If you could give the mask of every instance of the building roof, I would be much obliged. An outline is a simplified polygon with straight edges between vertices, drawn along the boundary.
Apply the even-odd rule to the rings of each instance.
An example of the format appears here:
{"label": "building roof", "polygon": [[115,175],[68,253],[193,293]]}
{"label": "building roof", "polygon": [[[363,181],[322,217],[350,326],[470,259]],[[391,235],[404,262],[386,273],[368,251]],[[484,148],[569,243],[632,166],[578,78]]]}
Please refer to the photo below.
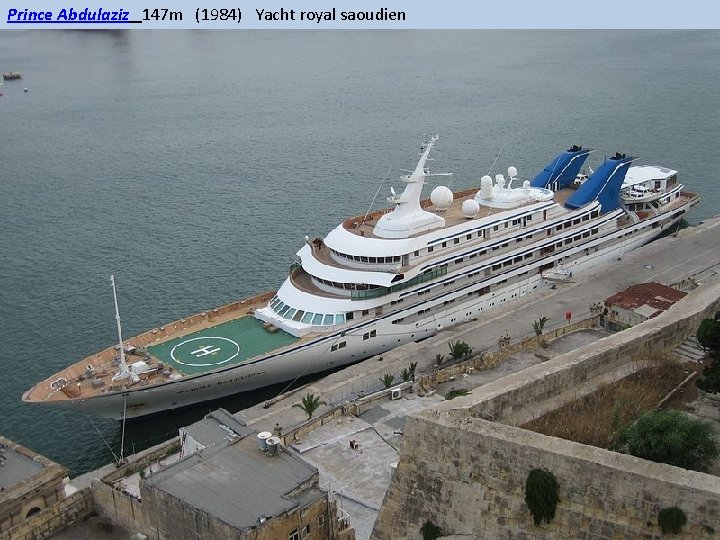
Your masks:
{"label": "building roof", "polygon": [[211,412],[201,420],[195,423],[180,429],[181,433],[184,431],[196,441],[204,446],[208,446],[221,443],[229,437],[233,437],[233,433],[238,437],[242,438],[255,431],[223,409],[218,409]]}
{"label": "building roof", "polygon": [[326,496],[316,486],[318,471],[295,455],[281,450],[276,456],[270,456],[259,450],[255,437],[247,436],[229,444],[213,446],[191,455],[150,476],[143,481],[145,489],[162,491],[196,508],[204,511],[229,525],[242,529],[258,526],[262,516],[268,519]]}
{"label": "building roof", "polygon": [[683,298],[687,293],[680,291],[659,283],[653,282],[633,285],[624,290],[613,295],[605,300],[606,306],[614,306],[634,311],[647,318],[651,318],[666,310],[676,302]]}
{"label": "building roof", "polygon": [[0,471],[0,487],[4,490],[29,478],[38,472],[44,470],[44,464],[32,458],[32,453],[9,440],[10,439],[0,438]]}

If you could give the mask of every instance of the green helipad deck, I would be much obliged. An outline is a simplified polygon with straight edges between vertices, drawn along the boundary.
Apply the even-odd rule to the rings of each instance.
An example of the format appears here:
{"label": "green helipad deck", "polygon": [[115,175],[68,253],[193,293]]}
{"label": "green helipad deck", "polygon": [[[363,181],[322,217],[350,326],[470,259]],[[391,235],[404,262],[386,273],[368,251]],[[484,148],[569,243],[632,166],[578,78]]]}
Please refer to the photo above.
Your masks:
{"label": "green helipad deck", "polygon": [[148,347],[149,352],[160,361],[172,366],[179,371],[188,375],[200,373],[220,367],[239,364],[248,359],[297,341],[297,338],[281,330],[272,333],[264,328],[262,322],[251,316],[245,316],[234,320],[195,332],[191,334],[170,340],[164,343]]}

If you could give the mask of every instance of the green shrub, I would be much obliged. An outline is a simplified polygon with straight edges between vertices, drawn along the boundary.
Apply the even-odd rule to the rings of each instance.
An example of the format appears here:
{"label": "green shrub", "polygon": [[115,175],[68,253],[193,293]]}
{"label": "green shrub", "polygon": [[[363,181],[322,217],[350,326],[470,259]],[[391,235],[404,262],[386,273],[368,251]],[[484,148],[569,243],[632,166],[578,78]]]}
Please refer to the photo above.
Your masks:
{"label": "green shrub", "polygon": [[697,387],[702,391],[715,394],[720,392],[720,360],[717,359],[707,365],[703,371],[702,377],[696,383]]}
{"label": "green shrub", "polygon": [[458,397],[467,395],[470,391],[463,389],[459,390],[451,390],[446,394],[445,399],[446,400],[450,400],[455,398]]}
{"label": "green shrub", "polygon": [[432,522],[428,520],[423,525],[420,530],[423,540],[435,540],[440,537],[444,535],[443,530]]}
{"label": "green shrub", "polygon": [[394,380],[394,376],[391,374],[385,374],[382,378],[378,379],[383,383],[385,389],[389,389],[393,384]]}
{"label": "green shrub", "polygon": [[710,424],[694,419],[679,411],[651,411],[644,414],[620,432],[614,448],[626,446],[632,455],[653,461],[693,470],[706,471],[718,455],[715,435]]}
{"label": "green shrub", "polygon": [[539,526],[543,522],[550,523],[555,516],[557,505],[559,501],[559,485],[553,473],[545,469],[536,468],[531,470],[526,481],[526,486],[525,501],[533,517],[535,526]]}
{"label": "green shrub", "polygon": [[670,507],[661,509],[658,515],[658,524],[660,527],[663,535],[670,533],[675,534],[679,533],[684,525],[688,522],[685,513],[679,507]]}

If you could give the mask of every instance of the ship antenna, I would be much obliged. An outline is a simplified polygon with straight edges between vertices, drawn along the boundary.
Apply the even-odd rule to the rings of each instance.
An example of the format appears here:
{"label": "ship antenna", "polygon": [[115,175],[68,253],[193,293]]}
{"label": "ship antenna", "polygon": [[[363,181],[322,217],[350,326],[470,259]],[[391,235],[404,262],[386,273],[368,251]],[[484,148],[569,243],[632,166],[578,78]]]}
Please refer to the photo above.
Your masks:
{"label": "ship antenna", "polygon": [[372,208],[378,195],[379,195],[381,189],[389,174],[392,169],[392,167],[390,167],[386,173],[385,177],[384,177],[379,186],[378,189],[373,197],[369,207],[363,218],[362,222],[365,223],[369,214],[370,214]]}
{"label": "ship antenna", "polygon": [[114,380],[124,378],[129,372],[125,357],[123,343],[121,327],[121,323],[118,304],[115,284],[114,275],[110,275],[110,280],[112,285],[115,310],[115,316],[117,324],[118,335],[120,356],[119,372],[113,377]]}

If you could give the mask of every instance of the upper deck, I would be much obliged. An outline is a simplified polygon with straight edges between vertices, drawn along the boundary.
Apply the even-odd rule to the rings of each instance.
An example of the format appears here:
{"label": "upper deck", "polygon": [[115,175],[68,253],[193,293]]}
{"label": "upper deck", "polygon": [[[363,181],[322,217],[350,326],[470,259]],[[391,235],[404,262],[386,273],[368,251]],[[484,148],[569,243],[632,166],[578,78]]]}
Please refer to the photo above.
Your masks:
{"label": "upper deck", "polygon": [[[498,208],[481,205],[478,214],[470,219],[463,214],[462,206],[465,201],[473,199],[478,192],[479,188],[471,188],[463,191],[453,193],[453,201],[449,208],[441,210],[435,207],[430,198],[422,199],[420,205],[423,210],[434,213],[443,218],[445,222],[444,226],[433,230],[449,229],[473,219],[477,220],[487,218],[508,211],[508,208]],[[374,229],[381,217],[393,211],[393,208],[386,208],[370,213],[366,216],[358,216],[347,219],[342,224],[344,229],[358,236],[363,237],[381,239],[382,237],[376,235]],[[553,199],[560,207],[564,207],[564,203],[576,190],[576,185],[555,191]],[[534,204],[534,201],[528,201],[513,208],[513,210]],[[409,236],[412,238],[424,235],[428,231],[423,231]]]}

